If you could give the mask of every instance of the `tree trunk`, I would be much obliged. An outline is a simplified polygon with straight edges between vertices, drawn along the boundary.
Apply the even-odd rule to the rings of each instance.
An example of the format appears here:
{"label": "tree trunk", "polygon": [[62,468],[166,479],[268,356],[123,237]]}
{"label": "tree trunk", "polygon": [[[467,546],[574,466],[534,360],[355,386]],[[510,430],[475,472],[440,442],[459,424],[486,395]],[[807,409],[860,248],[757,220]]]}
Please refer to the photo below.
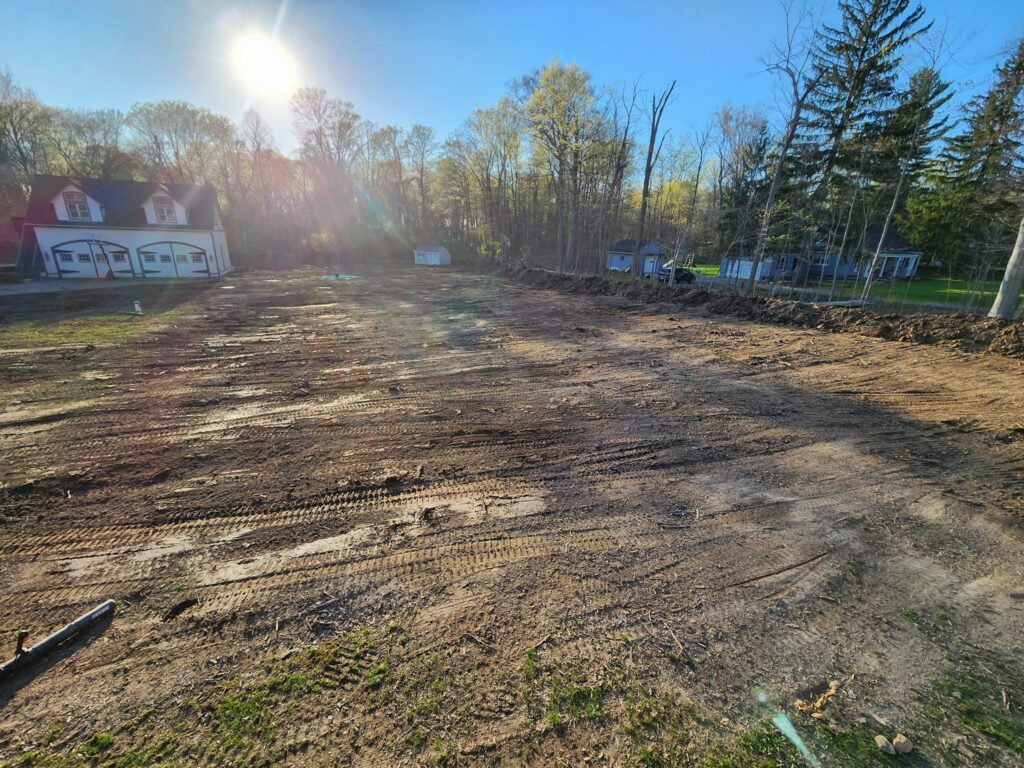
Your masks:
{"label": "tree trunk", "polygon": [[1022,218],[1015,245],[1002,280],[998,294],[988,316],[995,318],[1012,319],[1021,291],[1024,286],[1024,218]]}
{"label": "tree trunk", "polygon": [[903,165],[889,211],[888,211],[878,243],[867,273],[865,285],[862,293],[861,300],[866,303],[873,285],[876,270],[887,235],[898,204],[900,194],[909,169],[913,151],[913,147],[905,157]]}
{"label": "tree trunk", "polygon": [[773,205],[778,192],[786,160],[796,132],[803,106],[802,102],[798,101],[794,106],[784,139],[780,146],[764,211],[758,233],[750,274],[746,282],[743,294],[749,298],[753,292],[757,272],[765,251],[770,224]]}

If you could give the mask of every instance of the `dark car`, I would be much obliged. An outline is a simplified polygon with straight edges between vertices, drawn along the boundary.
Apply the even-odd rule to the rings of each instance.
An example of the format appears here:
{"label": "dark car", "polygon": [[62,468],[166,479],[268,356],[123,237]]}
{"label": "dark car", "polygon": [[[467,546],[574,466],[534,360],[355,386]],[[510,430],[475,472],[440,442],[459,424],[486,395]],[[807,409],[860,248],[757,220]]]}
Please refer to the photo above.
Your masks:
{"label": "dark car", "polygon": [[[682,267],[675,267],[674,284],[691,284],[695,282],[696,276],[694,272]],[[658,270],[658,280],[665,283],[669,283],[672,270],[671,265],[666,265]]]}

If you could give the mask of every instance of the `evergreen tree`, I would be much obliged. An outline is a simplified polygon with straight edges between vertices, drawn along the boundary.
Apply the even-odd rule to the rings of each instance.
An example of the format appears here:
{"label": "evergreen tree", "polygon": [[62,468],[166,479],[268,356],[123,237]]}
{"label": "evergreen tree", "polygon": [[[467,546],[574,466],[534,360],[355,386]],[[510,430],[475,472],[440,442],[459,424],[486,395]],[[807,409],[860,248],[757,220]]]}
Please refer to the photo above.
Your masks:
{"label": "evergreen tree", "polygon": [[1024,157],[1021,150],[1024,143],[1024,41],[1023,37],[996,70],[996,78],[991,88],[968,103],[963,131],[949,141],[938,162],[931,166],[924,187],[917,191],[908,205],[907,222],[909,233],[917,243],[952,267],[961,271],[971,268],[982,271],[1000,264],[1012,248],[1024,200]]}
{"label": "evergreen tree", "polygon": [[814,182],[819,194],[827,192],[837,169],[849,175],[861,166],[863,150],[862,137],[869,135],[871,128],[885,123],[896,92],[896,82],[901,50],[906,44],[927,30],[930,25],[920,23],[925,12],[920,5],[911,6],[911,0],[841,0],[841,22],[837,27],[825,26],[821,34],[815,65],[817,87],[806,108],[802,142],[813,146],[809,166],[803,169],[805,177]]}

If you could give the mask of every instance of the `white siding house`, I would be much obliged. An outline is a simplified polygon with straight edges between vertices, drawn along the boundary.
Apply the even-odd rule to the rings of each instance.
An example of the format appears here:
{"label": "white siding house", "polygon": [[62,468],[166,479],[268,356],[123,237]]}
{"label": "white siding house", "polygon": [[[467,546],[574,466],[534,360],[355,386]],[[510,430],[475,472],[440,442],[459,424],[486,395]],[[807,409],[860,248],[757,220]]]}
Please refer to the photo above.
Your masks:
{"label": "white siding house", "polygon": [[[639,250],[639,270],[642,275],[650,275],[661,269],[669,257],[668,252],[654,241],[644,241]],[[616,242],[607,253],[607,269],[615,271],[631,271],[633,266],[633,259],[636,248],[636,240],[626,239]]]}
{"label": "white siding house", "polygon": [[36,175],[21,232],[18,263],[22,272],[28,277],[113,279],[122,278],[213,278],[233,270],[227,240],[217,206],[215,190],[210,186],[177,185],[115,180],[81,179]]}
{"label": "white siding house", "polygon": [[434,245],[419,245],[414,250],[414,263],[418,265],[423,265],[438,266],[451,264],[451,254],[444,246]]}

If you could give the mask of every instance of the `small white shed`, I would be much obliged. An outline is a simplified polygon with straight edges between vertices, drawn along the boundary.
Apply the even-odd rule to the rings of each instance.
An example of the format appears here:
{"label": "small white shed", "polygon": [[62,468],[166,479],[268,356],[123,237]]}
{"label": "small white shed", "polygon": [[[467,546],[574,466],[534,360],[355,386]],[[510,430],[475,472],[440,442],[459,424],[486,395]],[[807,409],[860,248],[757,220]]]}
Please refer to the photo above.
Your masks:
{"label": "small white shed", "polygon": [[414,251],[414,263],[418,265],[428,265],[432,266],[451,265],[451,254],[444,246],[436,245],[418,245]]}

